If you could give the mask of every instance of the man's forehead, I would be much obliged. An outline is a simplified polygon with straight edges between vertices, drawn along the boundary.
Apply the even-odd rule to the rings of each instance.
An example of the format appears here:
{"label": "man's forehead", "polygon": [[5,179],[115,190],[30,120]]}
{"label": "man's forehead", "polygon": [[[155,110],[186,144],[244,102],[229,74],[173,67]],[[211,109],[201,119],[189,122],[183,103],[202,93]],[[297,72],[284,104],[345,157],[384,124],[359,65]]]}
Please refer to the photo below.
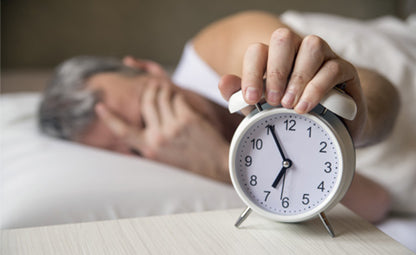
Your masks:
{"label": "man's forehead", "polygon": [[98,73],[91,76],[87,79],[86,78],[85,84],[86,82],[87,87],[92,88],[105,86],[106,84],[110,84],[110,82],[121,81],[123,80],[123,78],[119,73],[115,72],[107,72],[103,73]]}

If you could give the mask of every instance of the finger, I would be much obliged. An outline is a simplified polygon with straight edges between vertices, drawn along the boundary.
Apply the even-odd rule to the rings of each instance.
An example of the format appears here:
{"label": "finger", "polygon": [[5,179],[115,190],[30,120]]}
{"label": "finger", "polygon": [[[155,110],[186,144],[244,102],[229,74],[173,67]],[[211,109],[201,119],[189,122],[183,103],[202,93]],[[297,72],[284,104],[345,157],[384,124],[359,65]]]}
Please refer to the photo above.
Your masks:
{"label": "finger", "polygon": [[145,66],[141,61],[139,61],[133,57],[131,56],[125,56],[122,61],[124,65],[130,67],[134,69],[143,70],[144,70]]}
{"label": "finger", "polygon": [[300,37],[290,30],[286,28],[280,28],[273,33],[270,41],[269,48],[266,78],[266,99],[268,103],[274,106],[280,104],[280,101],[284,94],[293,63],[301,41]]}
{"label": "finger", "polygon": [[131,147],[132,147],[140,152],[144,145],[141,133],[138,129],[134,129],[121,119],[114,114],[110,112],[104,104],[98,103],[95,107],[95,111],[98,116],[115,136],[123,141]]}
{"label": "finger", "polygon": [[261,99],[263,92],[263,78],[265,71],[267,62],[267,58],[268,46],[264,44],[260,43],[256,43],[249,46],[245,54],[243,63],[242,80],[241,85],[244,98],[247,103],[251,105],[256,104]]}
{"label": "finger", "polygon": [[114,134],[118,137],[125,137],[128,132],[128,127],[124,121],[117,117],[109,111],[103,103],[97,103],[95,107],[95,111],[97,115],[104,123],[110,130]]}
{"label": "finger", "polygon": [[219,89],[223,98],[227,101],[229,101],[229,99],[232,95],[233,94],[241,89],[241,78],[235,75],[224,75],[220,80],[218,86]]}
{"label": "finger", "polygon": [[195,111],[191,108],[187,102],[182,94],[175,94],[173,98],[173,106],[175,114],[179,120],[183,123],[188,123],[188,121],[196,115]]}
{"label": "finger", "polygon": [[163,76],[167,77],[168,75],[164,68],[158,63],[152,60],[138,59],[131,56],[127,56],[123,58],[123,64],[127,66],[135,69],[142,70],[148,73],[159,76]]}
{"label": "finger", "polygon": [[348,82],[354,80],[355,74],[355,70],[353,66],[349,63],[341,59],[337,58],[338,59],[332,59],[324,63],[318,72],[314,77],[307,85],[301,97],[299,102],[294,109],[299,113],[305,113],[310,111],[320,102],[324,95],[328,93],[328,91],[338,84],[346,82],[348,87]]}
{"label": "finger", "polygon": [[162,125],[166,125],[167,123],[171,123],[174,119],[174,113],[172,109],[172,89],[170,85],[171,84],[166,83],[161,86],[158,97],[158,105],[160,116],[160,120]]}
{"label": "finger", "polygon": [[159,87],[156,81],[154,81],[150,80],[145,89],[142,96],[142,106],[141,104],[142,112],[143,120],[144,120],[146,127],[152,128],[156,128],[158,127],[160,122],[159,119],[159,114],[157,104],[157,95],[158,87]]}
{"label": "finger", "polygon": [[[226,75],[221,78],[221,79],[218,86],[221,93],[224,99],[228,101],[232,95],[241,89],[241,78],[235,75]],[[254,106],[248,106],[241,110],[241,111],[244,115],[248,115],[254,108]]]}
{"label": "finger", "polygon": [[335,57],[335,55],[324,40],[317,36],[312,35],[304,38],[300,46],[295,62],[286,90],[285,94],[282,100],[282,105],[287,108],[292,108],[297,104],[307,84],[311,81],[322,65],[327,60]]}

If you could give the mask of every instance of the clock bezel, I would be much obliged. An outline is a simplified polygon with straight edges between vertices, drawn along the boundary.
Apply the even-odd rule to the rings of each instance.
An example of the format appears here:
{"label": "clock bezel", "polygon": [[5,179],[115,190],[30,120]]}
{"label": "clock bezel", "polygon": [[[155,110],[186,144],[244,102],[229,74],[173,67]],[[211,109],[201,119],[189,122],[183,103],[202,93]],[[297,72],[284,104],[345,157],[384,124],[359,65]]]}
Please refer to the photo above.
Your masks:
{"label": "clock bezel", "polygon": [[245,204],[259,214],[270,219],[283,222],[297,222],[304,221],[316,216],[322,212],[328,210],[337,204],[345,194],[351,184],[355,170],[355,151],[351,137],[345,126],[339,118],[331,112],[320,105],[308,114],[304,114],[303,116],[311,119],[316,122],[337,141],[340,159],[339,160],[339,177],[330,195],[319,205],[303,213],[292,215],[282,215],[270,212],[254,203],[246,194],[244,190],[244,186],[240,183],[237,175],[236,158],[239,143],[241,142],[245,135],[246,131],[262,119],[266,118],[277,113],[287,113],[300,115],[293,110],[279,107],[272,107],[266,103],[262,105],[263,111],[259,112],[255,110],[246,117],[240,124],[234,134],[230,147],[229,167],[232,183],[239,196]]}

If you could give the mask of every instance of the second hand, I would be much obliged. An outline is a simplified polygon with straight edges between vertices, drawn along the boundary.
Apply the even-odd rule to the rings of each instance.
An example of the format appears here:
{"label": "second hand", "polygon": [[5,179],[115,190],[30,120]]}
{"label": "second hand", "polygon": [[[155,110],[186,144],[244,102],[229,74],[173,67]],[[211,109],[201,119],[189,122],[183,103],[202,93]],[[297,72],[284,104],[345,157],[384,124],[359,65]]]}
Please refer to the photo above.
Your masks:
{"label": "second hand", "polygon": [[286,172],[286,170],[283,176],[282,184],[281,195],[280,200],[282,200],[284,191],[285,180]]}

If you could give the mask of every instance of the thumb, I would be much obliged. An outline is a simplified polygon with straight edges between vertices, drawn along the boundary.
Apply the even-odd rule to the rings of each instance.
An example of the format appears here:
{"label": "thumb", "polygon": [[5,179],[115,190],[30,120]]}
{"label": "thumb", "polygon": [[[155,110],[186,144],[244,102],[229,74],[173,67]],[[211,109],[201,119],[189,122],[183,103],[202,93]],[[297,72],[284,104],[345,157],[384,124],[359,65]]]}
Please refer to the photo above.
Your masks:
{"label": "thumb", "polygon": [[[235,75],[224,75],[219,82],[218,87],[220,91],[223,98],[228,101],[233,94],[240,90],[241,90],[241,78]],[[248,115],[254,108],[254,106],[248,106],[241,110],[241,111],[244,115]]]}
{"label": "thumb", "polygon": [[218,86],[219,89],[223,98],[228,101],[231,96],[236,92],[241,89],[241,78],[235,75],[224,75],[220,80]]}

